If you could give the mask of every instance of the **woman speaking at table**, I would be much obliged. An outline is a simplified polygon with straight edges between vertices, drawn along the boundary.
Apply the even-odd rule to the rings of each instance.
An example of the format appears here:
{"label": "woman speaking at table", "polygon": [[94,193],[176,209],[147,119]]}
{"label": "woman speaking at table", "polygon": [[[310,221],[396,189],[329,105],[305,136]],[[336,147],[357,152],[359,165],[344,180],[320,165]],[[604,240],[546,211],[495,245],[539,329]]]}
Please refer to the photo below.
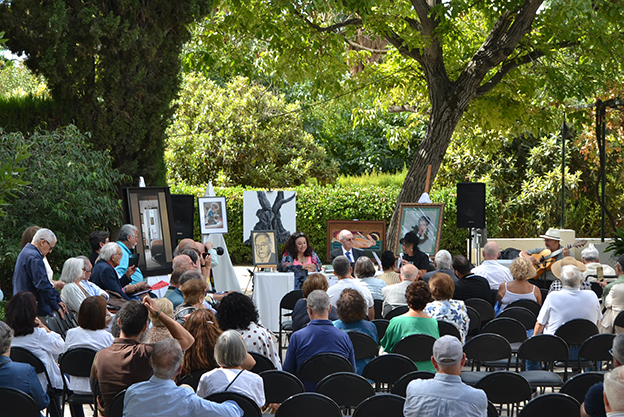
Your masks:
{"label": "woman speaking at table", "polygon": [[297,232],[290,236],[283,249],[285,250],[281,261],[282,267],[285,269],[290,266],[300,266],[309,272],[317,272],[321,270],[322,264],[319,258],[309,243],[308,237],[303,232]]}

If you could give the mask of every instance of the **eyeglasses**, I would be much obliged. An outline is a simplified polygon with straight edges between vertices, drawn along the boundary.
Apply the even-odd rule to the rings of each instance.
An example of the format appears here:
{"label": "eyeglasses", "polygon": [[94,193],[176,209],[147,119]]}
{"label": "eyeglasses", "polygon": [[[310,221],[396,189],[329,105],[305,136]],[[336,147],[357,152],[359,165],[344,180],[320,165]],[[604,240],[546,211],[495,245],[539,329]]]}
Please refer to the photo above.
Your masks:
{"label": "eyeglasses", "polygon": [[49,252],[52,252],[55,247],[55,246],[52,245],[48,240],[44,239],[43,239],[49,246],[50,247]]}
{"label": "eyeglasses", "polygon": [[608,351],[611,356],[613,357],[613,349],[611,349]]}

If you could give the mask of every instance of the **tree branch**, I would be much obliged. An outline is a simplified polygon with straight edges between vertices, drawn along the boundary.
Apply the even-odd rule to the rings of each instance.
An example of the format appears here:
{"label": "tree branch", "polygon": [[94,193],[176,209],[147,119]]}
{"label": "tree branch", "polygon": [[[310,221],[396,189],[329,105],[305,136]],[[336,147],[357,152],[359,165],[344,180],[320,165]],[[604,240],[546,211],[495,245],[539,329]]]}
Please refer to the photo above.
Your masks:
{"label": "tree branch", "polygon": [[420,63],[423,58],[422,53],[418,49],[414,49],[410,50],[406,47],[404,41],[398,34],[394,33],[387,33],[384,35],[390,44],[391,44],[404,56],[415,60]]}
{"label": "tree branch", "polygon": [[350,46],[357,49],[379,54],[385,54],[389,52],[387,49],[376,49],[367,47],[352,41],[345,36],[344,34],[340,33],[339,35],[343,38],[346,43]]}
{"label": "tree branch", "polygon": [[418,108],[413,106],[407,105],[402,105],[400,106],[389,106],[387,110],[390,113],[394,113],[409,112],[416,113],[418,112]]}
{"label": "tree branch", "polygon": [[293,8],[294,13],[304,21],[308,25],[317,31],[321,33],[331,32],[335,32],[336,30],[344,28],[348,26],[360,26],[362,23],[362,19],[358,18],[352,18],[329,26],[323,27],[317,24],[312,22],[308,19],[301,13],[297,10]]}
{"label": "tree branch", "polygon": [[434,37],[434,31],[438,23],[429,17],[429,15],[431,8],[426,0],[411,0],[412,5],[418,16],[420,21],[422,35],[426,37]]}

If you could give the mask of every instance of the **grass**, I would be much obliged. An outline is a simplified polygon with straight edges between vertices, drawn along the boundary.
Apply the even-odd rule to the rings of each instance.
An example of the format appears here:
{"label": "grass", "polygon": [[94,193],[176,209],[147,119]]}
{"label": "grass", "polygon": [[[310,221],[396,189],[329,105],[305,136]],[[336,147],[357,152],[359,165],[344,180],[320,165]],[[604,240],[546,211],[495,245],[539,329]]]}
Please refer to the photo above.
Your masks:
{"label": "grass", "polygon": [[375,172],[367,173],[356,176],[349,176],[341,175],[338,180],[338,185],[343,186],[357,185],[363,187],[367,186],[394,187],[400,188],[404,183],[408,170],[405,166],[402,171],[395,173],[383,173]]}

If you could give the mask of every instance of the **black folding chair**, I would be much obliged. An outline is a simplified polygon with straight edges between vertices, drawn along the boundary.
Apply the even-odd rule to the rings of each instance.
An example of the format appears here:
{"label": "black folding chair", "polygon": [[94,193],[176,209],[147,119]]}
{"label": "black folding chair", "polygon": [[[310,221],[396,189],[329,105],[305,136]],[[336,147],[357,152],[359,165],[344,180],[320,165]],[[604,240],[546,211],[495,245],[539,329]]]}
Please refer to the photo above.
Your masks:
{"label": "black folding chair", "polygon": [[[89,378],[91,374],[91,370],[95,356],[97,352],[94,350],[86,348],[74,348],[64,353],[60,359],[60,369],[63,376],[85,378]],[[88,394],[80,394],[70,391],[67,385],[67,378],[64,377],[63,380],[66,394],[63,398],[61,409],[64,411],[65,403],[74,404],[90,404],[93,408],[97,407],[92,393]]]}
{"label": "black folding chair", "polygon": [[295,376],[285,371],[273,370],[268,371],[264,371],[259,374],[263,380],[266,404],[275,403],[283,403],[288,398],[296,394],[306,392],[303,383]]}
{"label": "black folding chair", "polygon": [[[280,360],[283,360],[282,355],[283,333],[288,338],[292,331],[292,320],[283,321],[283,317],[291,315],[297,301],[303,297],[303,291],[299,289],[291,291],[283,296],[280,302],[279,313],[279,323],[278,346]],[[283,310],[289,310],[290,312],[284,314]],[[287,344],[283,347],[287,347]]]}
{"label": "black folding chair", "polygon": [[39,417],[41,416],[38,405],[32,397],[20,390],[8,387],[0,387],[0,402],[2,409],[2,414],[8,416],[33,417]]}
{"label": "black folding chair", "polygon": [[477,310],[469,306],[466,306],[468,315],[470,320],[468,333],[467,340],[473,337],[479,333],[481,326],[481,319],[479,314]]}
{"label": "black folding chair", "polygon": [[391,353],[376,357],[369,363],[365,367],[363,371],[363,376],[368,379],[373,381],[376,392],[384,391],[388,392],[398,380],[406,374],[418,370],[417,367],[411,359],[403,355]]}
{"label": "black folding chair", "polygon": [[531,399],[532,393],[531,387],[528,381],[523,377],[517,373],[506,371],[498,371],[487,375],[477,382],[475,388],[484,390],[487,396],[488,400],[495,404],[499,404],[501,409],[503,405],[507,405],[507,414],[512,416],[519,404],[523,404]]}
{"label": "black folding chair", "polygon": [[440,337],[444,336],[445,335],[449,335],[454,336],[461,340],[461,334],[459,328],[453,323],[442,320],[437,320],[438,324],[439,333]]}
{"label": "black folding chair", "polygon": [[350,414],[352,409],[358,406],[363,401],[369,397],[374,396],[375,392],[371,384],[363,377],[354,373],[348,372],[338,372],[321,379],[315,388],[315,392],[325,395],[335,401],[338,405],[346,414]]}
{"label": "black folding chair", "polygon": [[598,372],[584,372],[573,377],[566,381],[560,389],[560,393],[569,395],[575,398],[579,403],[583,403],[586,395],[589,389],[590,388],[597,383],[603,381],[604,375]]}
{"label": "black folding chair", "polygon": [[612,362],[612,356],[610,352],[613,344],[614,334],[605,333],[603,334],[598,334],[590,337],[583,342],[579,348],[578,361],[578,367],[581,371],[587,366],[587,362],[591,362],[595,371],[600,371],[599,366],[601,362]]}
{"label": "black folding chair", "polygon": [[481,371],[481,365],[487,362],[506,361],[508,368],[512,355],[512,350],[508,341],[500,335],[488,333],[482,333],[469,340],[464,346],[464,352],[466,356],[471,362],[471,371],[462,371],[461,376],[463,382],[469,385],[473,385],[490,373],[486,371]]}
{"label": "black folding chair", "polygon": [[48,316],[46,317],[46,321],[44,324],[52,331],[60,335],[64,340],[66,336],[65,332],[61,326],[55,316]]}
{"label": "black folding chair", "polygon": [[480,298],[471,298],[464,301],[466,305],[475,309],[479,314],[481,321],[481,325],[482,325],[491,320],[494,319],[495,315],[494,309],[491,303],[487,301]]}
{"label": "black folding chair", "polygon": [[368,398],[358,405],[352,417],[377,417],[381,416],[388,417],[403,417],[403,409],[405,401],[405,398],[394,394],[389,394],[378,394]]}
{"label": "black folding chair", "polygon": [[384,316],[384,319],[389,320],[393,318],[406,313],[409,311],[409,307],[407,305],[403,306],[400,306],[393,309]]}
{"label": "black folding chair", "polygon": [[392,388],[391,393],[402,396],[402,397],[406,397],[406,391],[407,387],[411,381],[418,379],[431,379],[435,377],[435,373],[428,371],[415,371],[407,374],[402,377],[396,382]]}
{"label": "black folding chair", "polygon": [[377,342],[373,338],[366,334],[356,331],[349,331],[348,334],[354,347],[355,355],[356,360],[361,359],[371,358],[377,356],[379,352],[379,347]]}
{"label": "black folding chair", "polygon": [[125,389],[114,396],[110,404],[107,413],[107,417],[123,417],[124,401],[126,391]]}
{"label": "black folding chair", "polygon": [[338,405],[330,398],[324,395],[317,393],[301,393],[293,396],[284,401],[278,409],[276,413],[276,417],[342,417],[341,411]]}
{"label": "black folding chair", "polygon": [[507,308],[519,307],[523,307],[528,309],[529,310],[537,317],[541,308],[541,305],[535,301],[528,299],[520,299],[522,300],[517,300],[509,304]]}
{"label": "black folding chair", "polygon": [[536,321],[536,315],[530,310],[524,307],[508,307],[499,314],[496,318],[501,318],[506,317],[513,318],[521,322],[527,331],[534,329]]}
{"label": "black folding chair", "polygon": [[[578,355],[578,350],[583,342],[592,336],[597,335],[599,331],[595,323],[584,319],[575,319],[561,325],[555,332],[555,335],[559,336],[567,343],[570,350],[572,360],[575,361],[578,359],[573,356],[575,351]],[[566,373],[568,365],[573,366],[569,363],[566,367]],[[591,367],[591,364],[586,365]]]}
{"label": "black folding chair", "polygon": [[[560,387],[567,378],[567,364],[569,353],[568,347],[564,340],[557,336],[546,334],[541,334],[532,337],[523,342],[519,348],[516,356],[521,360],[528,360],[538,362],[544,365],[544,369],[534,370],[527,370],[519,373],[527,379],[533,388],[542,388],[542,392],[545,387]],[[554,372],[554,368],[556,361],[561,361],[565,364],[564,371],[564,379]]]}
{"label": "black folding chair", "polygon": [[376,326],[377,329],[378,339],[380,342],[381,340],[385,334],[386,331],[389,324],[389,320],[385,319],[376,319],[371,322]]}
{"label": "black folding chair", "polygon": [[580,403],[575,399],[569,395],[558,393],[551,393],[539,396],[529,402],[526,405],[518,415],[518,417],[561,417],[578,416],[580,412]]}
{"label": "black folding chair", "polygon": [[[504,337],[510,344],[512,349],[512,353],[516,353],[520,345],[527,337],[526,329],[522,323],[514,318],[508,317],[499,317],[485,324],[481,329],[481,333],[490,333],[497,334]],[[507,364],[499,361],[498,363],[488,363],[485,365],[499,368],[502,367],[507,367],[511,365],[511,363]],[[519,364],[517,360],[515,361],[516,370],[518,370]]]}
{"label": "black folding chair", "polygon": [[250,398],[244,395],[234,392],[225,391],[227,392],[220,392],[214,393],[206,397],[205,399],[213,402],[222,403],[228,400],[235,401],[243,411],[243,416],[248,417],[261,417],[262,413],[258,405]]}
{"label": "black folding chair", "polygon": [[317,383],[327,376],[337,372],[353,372],[355,371],[351,362],[342,356],[334,353],[321,353],[316,355],[315,355],[305,361],[298,370],[297,375],[301,380],[307,380]]}
{"label": "black folding chair", "polygon": [[196,370],[189,373],[179,378],[177,385],[181,385],[185,384],[191,386],[195,392],[196,391],[200,380],[202,375],[210,371],[207,369],[199,369],[201,370]]}
{"label": "black folding chair", "polygon": [[375,299],[374,302],[374,311],[375,313],[374,318],[377,319],[382,319],[383,317],[382,310],[383,312],[383,300]]}
{"label": "black folding chair", "polygon": [[258,374],[263,371],[276,369],[274,365],[269,358],[261,354],[254,352],[248,352],[253,357],[256,362],[254,366],[250,371]]}
{"label": "black folding chair", "polygon": [[432,354],[433,345],[437,339],[427,334],[413,334],[403,338],[396,344],[392,350],[392,353],[401,354],[407,356],[415,362],[419,362],[430,361]]}

